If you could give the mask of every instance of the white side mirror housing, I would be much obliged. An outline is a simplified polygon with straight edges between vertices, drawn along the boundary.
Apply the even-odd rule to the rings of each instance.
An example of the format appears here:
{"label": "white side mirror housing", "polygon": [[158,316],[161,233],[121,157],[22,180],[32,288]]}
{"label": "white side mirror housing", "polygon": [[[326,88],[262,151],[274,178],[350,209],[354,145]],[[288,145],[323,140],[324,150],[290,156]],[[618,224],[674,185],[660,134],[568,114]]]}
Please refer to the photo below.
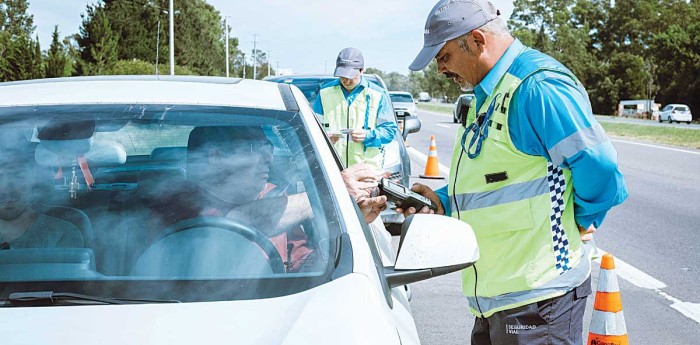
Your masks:
{"label": "white side mirror housing", "polygon": [[456,219],[440,215],[420,214],[413,214],[404,221],[398,252],[394,267],[385,268],[385,273],[389,286],[393,287],[407,284],[458,271],[473,265],[479,259],[479,251],[477,241],[472,228],[466,223]]}

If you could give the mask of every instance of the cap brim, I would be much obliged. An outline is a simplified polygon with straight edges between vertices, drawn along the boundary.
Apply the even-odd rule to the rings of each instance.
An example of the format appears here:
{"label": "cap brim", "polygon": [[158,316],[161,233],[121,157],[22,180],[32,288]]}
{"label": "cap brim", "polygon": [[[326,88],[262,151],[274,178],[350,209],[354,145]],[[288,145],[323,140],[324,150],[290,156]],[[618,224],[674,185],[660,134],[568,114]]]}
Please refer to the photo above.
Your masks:
{"label": "cap brim", "polygon": [[335,77],[342,77],[346,78],[353,79],[360,73],[359,69],[352,68],[346,67],[336,67],[334,74]]}
{"label": "cap brim", "polygon": [[413,62],[409,67],[410,70],[415,71],[420,71],[424,69],[437,54],[442,48],[446,44],[443,42],[433,46],[423,47]]}

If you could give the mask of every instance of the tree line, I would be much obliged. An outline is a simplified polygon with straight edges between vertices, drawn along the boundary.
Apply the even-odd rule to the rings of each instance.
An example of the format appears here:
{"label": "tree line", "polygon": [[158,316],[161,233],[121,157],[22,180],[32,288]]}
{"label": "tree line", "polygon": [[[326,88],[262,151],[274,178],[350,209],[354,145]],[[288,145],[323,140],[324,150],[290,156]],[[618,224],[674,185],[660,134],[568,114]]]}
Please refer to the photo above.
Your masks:
{"label": "tree line", "polygon": [[[133,74],[169,74],[169,23],[168,0],[103,0],[86,6],[79,31],[62,37],[58,26],[54,27],[51,44],[48,49],[41,51],[32,16],[28,11],[28,0],[0,0],[0,81],[7,81],[72,76]],[[223,19],[220,12],[203,0],[178,0],[174,15],[175,57],[175,73],[179,75],[198,75],[225,76],[225,29]],[[253,76],[252,56],[255,56],[259,79],[265,77],[268,71],[269,62],[265,53],[258,50],[247,55],[239,49],[237,37],[229,37],[230,76]]]}
{"label": "tree line", "polygon": [[[595,114],[614,114],[619,100],[632,99],[653,99],[660,104],[681,103],[688,104],[693,112],[700,113],[700,24],[700,1],[696,0],[514,0],[514,9],[508,24],[511,33],[525,44],[553,56],[569,68],[586,88]],[[461,92],[454,83],[437,74],[437,69],[434,60],[424,71],[398,77],[389,75],[386,81],[390,88],[410,91],[415,95],[420,91],[426,91],[434,96],[444,96],[453,101]]]}
{"label": "tree line", "polygon": [[[572,70],[587,89],[595,114],[613,114],[620,99],[653,99],[658,103],[683,103],[700,112],[700,26],[700,0],[515,0],[513,13],[507,23],[512,34],[525,44],[553,56]],[[154,74],[157,68],[163,75],[169,71],[168,18],[168,0],[103,0],[85,7],[79,32],[62,37],[59,28],[55,27],[49,49],[41,50],[27,0],[0,0],[0,81],[81,75],[118,74]],[[225,75],[225,30],[221,13],[203,0],[178,0],[175,15],[175,48],[176,74]],[[422,90],[453,101],[462,92],[453,82],[438,74],[434,60],[424,71],[403,74],[368,68],[367,72],[380,74],[391,89],[410,91],[416,95]],[[251,57],[255,56],[259,80],[267,75],[269,60],[263,51],[244,53],[239,49],[237,37],[229,37],[230,75],[250,78],[254,75]]]}

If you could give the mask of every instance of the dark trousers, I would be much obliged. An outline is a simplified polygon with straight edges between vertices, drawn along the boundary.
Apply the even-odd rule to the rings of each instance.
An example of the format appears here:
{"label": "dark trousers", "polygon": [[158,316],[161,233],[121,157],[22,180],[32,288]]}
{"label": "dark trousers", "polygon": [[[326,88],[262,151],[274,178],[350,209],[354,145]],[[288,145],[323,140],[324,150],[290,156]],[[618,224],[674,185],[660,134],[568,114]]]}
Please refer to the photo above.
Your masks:
{"label": "dark trousers", "polygon": [[536,345],[583,344],[582,334],[583,330],[583,317],[585,309],[587,296],[591,294],[591,280],[590,276],[584,283],[562,296],[495,313],[487,318],[476,318],[471,338],[471,345],[517,345],[521,344]]}

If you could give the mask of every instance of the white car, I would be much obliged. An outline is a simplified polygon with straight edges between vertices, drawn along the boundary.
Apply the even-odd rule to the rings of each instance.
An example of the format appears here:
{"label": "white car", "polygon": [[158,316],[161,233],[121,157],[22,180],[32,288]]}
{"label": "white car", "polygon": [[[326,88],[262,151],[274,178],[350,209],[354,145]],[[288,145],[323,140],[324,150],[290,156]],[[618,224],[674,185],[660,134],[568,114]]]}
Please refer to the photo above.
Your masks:
{"label": "white car", "polygon": [[416,102],[412,96],[410,92],[396,91],[389,91],[389,94],[394,107],[395,112],[397,117],[401,117],[409,115],[417,116],[417,109]]}
{"label": "white car", "polygon": [[690,124],[692,120],[692,114],[688,106],[683,104],[668,104],[659,112],[658,117],[658,122],[668,121],[669,123],[676,122],[685,122]]}
{"label": "white car", "polygon": [[[0,83],[0,211],[4,224],[0,233],[0,321],[4,330],[2,344],[391,344],[418,344],[419,340],[411,312],[407,284],[467,268],[479,258],[476,238],[468,225],[453,218],[434,215],[414,215],[405,221],[398,257],[393,254],[390,235],[376,222],[366,225],[342,180],[337,157],[301,91],[294,86],[261,81],[206,77],[135,76],[68,78]],[[223,195],[240,191],[229,187],[261,159],[228,158],[220,148],[205,145],[224,137],[223,144],[236,143],[246,158],[268,155],[269,168],[253,175],[275,186],[268,194],[239,205],[237,198],[225,199]],[[281,235],[274,234],[281,211],[289,210],[284,204],[301,207],[302,217]],[[297,267],[290,252],[301,247],[311,254]],[[287,237],[287,257],[272,240],[282,235]],[[33,217],[38,224],[22,232],[6,224],[31,224]],[[246,135],[229,138],[215,133],[230,133],[232,128]],[[241,143],[256,132],[259,140]],[[280,201],[279,207],[256,206]],[[221,186],[202,193],[203,186]],[[216,167],[206,171],[204,162]]]}

